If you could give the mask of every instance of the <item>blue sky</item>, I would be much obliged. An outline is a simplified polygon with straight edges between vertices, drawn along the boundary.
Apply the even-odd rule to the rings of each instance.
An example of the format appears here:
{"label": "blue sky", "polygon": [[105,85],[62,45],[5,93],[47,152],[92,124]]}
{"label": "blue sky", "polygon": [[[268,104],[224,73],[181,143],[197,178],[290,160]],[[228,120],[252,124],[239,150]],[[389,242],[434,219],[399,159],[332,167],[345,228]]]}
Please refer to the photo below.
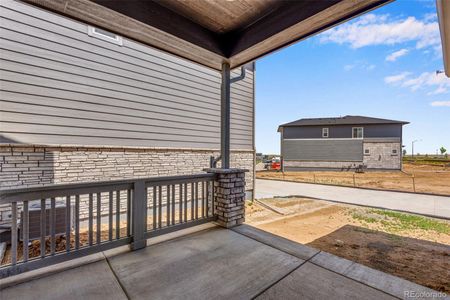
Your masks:
{"label": "blue sky", "polygon": [[441,74],[436,75],[435,70],[443,70],[443,65],[439,32],[434,1],[415,1],[399,0],[344,24],[258,60],[256,64],[256,151],[266,153],[279,153],[279,144],[280,138],[277,129],[277,125],[301,118],[342,116],[347,115],[362,115],[408,121],[412,123],[404,127],[404,144],[408,153],[411,153],[411,141],[417,139],[422,141],[415,143],[415,152],[424,153],[436,153],[436,149],[443,146],[450,150],[450,79]]}

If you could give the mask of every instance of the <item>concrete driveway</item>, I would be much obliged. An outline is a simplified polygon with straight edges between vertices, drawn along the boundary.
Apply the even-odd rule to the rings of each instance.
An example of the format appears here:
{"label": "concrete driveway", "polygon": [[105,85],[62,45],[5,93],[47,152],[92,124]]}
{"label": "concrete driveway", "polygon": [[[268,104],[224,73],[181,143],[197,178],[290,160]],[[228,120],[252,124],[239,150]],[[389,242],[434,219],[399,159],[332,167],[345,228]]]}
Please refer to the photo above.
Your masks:
{"label": "concrete driveway", "polygon": [[256,179],[256,191],[255,196],[257,199],[268,198],[279,196],[303,196],[338,202],[368,206],[402,211],[433,216],[450,219],[450,197],[386,191],[381,191],[344,187],[292,182],[270,180]]}

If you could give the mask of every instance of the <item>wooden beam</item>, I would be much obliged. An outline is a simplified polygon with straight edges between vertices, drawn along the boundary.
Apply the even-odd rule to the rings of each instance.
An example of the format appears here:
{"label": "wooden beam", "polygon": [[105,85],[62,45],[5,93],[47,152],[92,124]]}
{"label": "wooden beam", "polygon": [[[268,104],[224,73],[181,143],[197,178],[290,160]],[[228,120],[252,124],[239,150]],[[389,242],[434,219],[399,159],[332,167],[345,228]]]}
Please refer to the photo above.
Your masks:
{"label": "wooden beam", "polygon": [[213,52],[222,56],[224,55],[222,51],[218,46],[218,35],[211,31],[163,6],[156,2],[150,1],[108,0],[90,0],[96,3],[131,18],[180,38],[200,47]]}
{"label": "wooden beam", "polygon": [[[231,68],[235,68],[247,63],[255,60],[265,55],[281,49],[344,22],[394,0],[342,0],[340,1],[333,1],[335,4],[327,8],[322,7],[326,4],[320,6],[325,9],[318,11],[314,9],[303,14],[310,16],[279,32],[258,41],[254,39],[255,44],[250,45],[245,41],[252,38],[251,36],[256,34],[253,27],[243,32],[239,37],[235,38],[237,40],[230,54],[230,64]],[[255,24],[255,29],[262,25],[268,26],[268,21],[262,20],[262,24]],[[277,12],[287,17],[293,18],[288,12]],[[285,25],[290,23],[287,21],[279,21]],[[298,11],[301,5],[297,3]],[[293,10],[294,14],[297,10]]]}

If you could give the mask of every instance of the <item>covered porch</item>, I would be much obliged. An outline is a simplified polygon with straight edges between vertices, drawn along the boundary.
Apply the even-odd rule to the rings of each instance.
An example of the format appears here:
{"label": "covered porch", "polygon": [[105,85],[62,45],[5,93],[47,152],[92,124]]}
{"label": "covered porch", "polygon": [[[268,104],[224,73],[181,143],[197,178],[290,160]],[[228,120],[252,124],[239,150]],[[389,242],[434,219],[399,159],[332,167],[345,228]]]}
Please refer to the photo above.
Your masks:
{"label": "covered porch", "polygon": [[199,226],[149,240],[146,248],[131,252],[126,248],[120,248],[95,254],[78,260],[76,264],[68,262],[23,274],[13,278],[3,280],[1,295],[6,299],[146,299],[331,299],[390,299],[407,298],[414,295],[432,295],[434,291],[410,282],[335,256],[288,240],[247,225],[241,225],[228,230],[211,224],[204,224]]}
{"label": "covered porch", "polygon": [[[11,189],[0,193],[0,204],[11,205],[12,217],[10,263],[0,269],[1,297],[7,299],[61,299],[96,299],[100,298],[123,299],[254,299],[327,299],[332,298],[377,299],[406,297],[405,292],[429,294],[433,291],[409,282],[253,228],[245,225],[245,170],[232,168],[230,161],[230,85],[245,76],[245,67],[239,77],[231,78],[229,69],[238,68],[261,57],[389,2],[385,0],[281,1],[159,1],[149,1],[25,0],[31,4],[88,23],[178,56],[221,73],[220,132],[220,157],[211,159],[211,167],[201,174],[169,177],[139,178]],[[40,253],[32,257],[27,246],[20,248],[19,241],[26,246],[32,238],[40,241]],[[65,249],[57,249],[57,237],[65,238]],[[88,208],[87,216],[80,216],[80,202]],[[217,18],[208,18],[211,10],[219,12]],[[32,206],[33,202],[41,203],[36,211]]]}

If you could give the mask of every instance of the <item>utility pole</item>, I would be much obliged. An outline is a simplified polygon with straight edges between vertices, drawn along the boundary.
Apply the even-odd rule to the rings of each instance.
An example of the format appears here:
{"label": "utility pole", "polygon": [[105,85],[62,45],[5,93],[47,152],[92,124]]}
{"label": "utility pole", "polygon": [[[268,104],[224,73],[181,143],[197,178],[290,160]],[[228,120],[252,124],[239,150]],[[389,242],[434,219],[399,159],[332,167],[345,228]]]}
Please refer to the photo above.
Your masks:
{"label": "utility pole", "polygon": [[414,159],[414,143],[419,142],[417,141],[422,141],[420,140],[415,140],[413,141],[412,142],[412,159]]}

